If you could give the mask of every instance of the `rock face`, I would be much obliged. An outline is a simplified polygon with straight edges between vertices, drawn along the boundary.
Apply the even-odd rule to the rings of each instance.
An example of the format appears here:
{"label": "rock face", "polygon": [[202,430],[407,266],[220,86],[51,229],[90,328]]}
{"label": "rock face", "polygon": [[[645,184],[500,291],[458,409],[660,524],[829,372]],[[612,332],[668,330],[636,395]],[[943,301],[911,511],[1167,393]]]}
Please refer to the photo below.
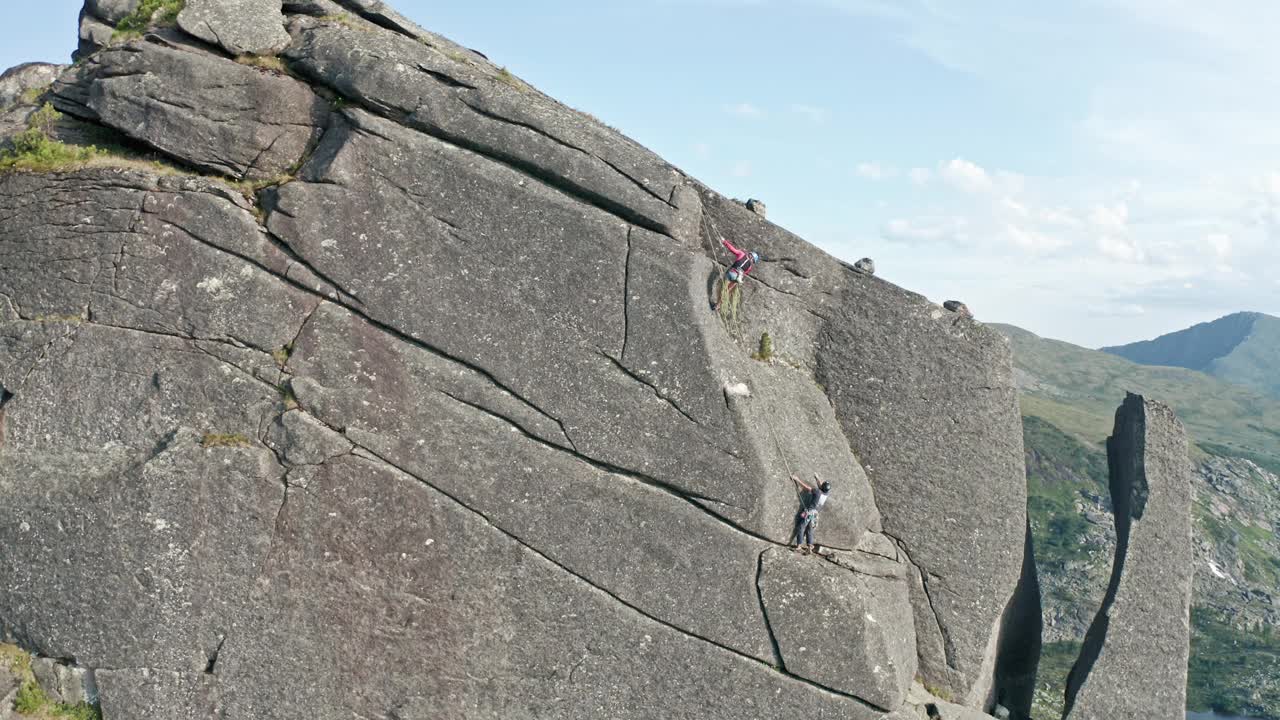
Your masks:
{"label": "rock face", "polygon": [[855,553],[846,561],[823,562],[815,558],[800,561],[786,550],[772,549],[763,553],[758,581],[765,614],[778,648],[780,664],[787,669],[838,691],[855,692],[882,709],[895,709],[903,703],[916,671],[915,641],[907,588],[905,563],[892,562],[870,553]]}
{"label": "rock face", "polygon": [[[1023,541],[1010,539],[1025,536],[1025,484],[1007,481],[1007,476],[1024,473],[1021,438],[989,432],[992,419],[1019,415],[1007,346],[996,332],[966,317],[955,315],[872,276],[851,273],[819,339],[817,379],[826,388],[856,455],[861,459],[872,484],[886,534],[894,538],[918,570],[912,592],[923,677],[969,704],[982,705],[994,694],[990,679],[996,655],[994,627],[1005,610],[1023,568]],[[982,452],[973,452],[972,438],[984,436]]]}
{"label": "rock face", "polygon": [[24,92],[48,87],[66,67],[46,63],[28,63],[13,67],[0,74],[0,113],[21,102]]}
{"label": "rock face", "polygon": [[[104,161],[58,173],[0,175],[0,503],[0,636],[94,672],[105,717],[352,718],[878,718],[915,710],[907,695],[916,676],[980,716],[1021,681],[1031,623],[1008,620],[1026,608],[1024,488],[1020,424],[1005,341],[979,324],[844,264],[680,172],[638,144],[546,97],[477,54],[421,29],[381,2],[189,0],[177,26],[98,51],[62,73],[53,88],[55,106],[126,145],[161,154],[166,166]],[[766,257],[744,287],[740,312],[725,318],[707,311],[708,291],[728,261],[713,239],[723,234]],[[817,532],[828,559],[785,552],[799,500],[789,474],[834,483]],[[226,57],[275,49],[287,27],[286,74]],[[753,358],[766,331],[774,343],[773,363]],[[86,14],[116,17],[98,1]]]}
{"label": "rock face", "polygon": [[289,77],[265,72],[188,48],[163,46],[153,42],[136,41],[93,54],[61,78],[55,86],[54,105],[61,111],[105,125],[200,169],[241,179],[272,178],[297,165],[327,123],[328,105],[304,84]]}
{"label": "rock face", "polygon": [[185,6],[176,19],[182,30],[204,41],[221,47],[232,55],[271,55],[287,47],[291,39],[283,26],[282,0],[186,0]]}
{"label": "rock face", "polygon": [[1110,583],[1104,601],[1087,633],[1081,653],[1068,678],[1064,717],[1091,720],[1181,716],[1186,706],[1186,679],[1190,632],[1189,612],[1193,571],[1190,522],[1191,488],[1185,432],[1171,408],[1130,393],[1116,413],[1114,432],[1107,442],[1111,497],[1116,519],[1117,545]]}

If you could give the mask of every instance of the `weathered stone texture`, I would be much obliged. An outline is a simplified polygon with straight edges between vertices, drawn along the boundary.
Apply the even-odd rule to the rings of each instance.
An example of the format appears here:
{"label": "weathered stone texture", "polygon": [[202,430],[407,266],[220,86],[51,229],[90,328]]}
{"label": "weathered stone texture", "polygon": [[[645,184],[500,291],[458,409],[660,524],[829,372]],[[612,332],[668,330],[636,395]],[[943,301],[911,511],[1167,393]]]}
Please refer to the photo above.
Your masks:
{"label": "weathered stone texture", "polygon": [[855,570],[814,556],[798,556],[786,550],[772,549],[762,554],[759,581],[762,602],[784,666],[791,672],[814,680],[829,687],[861,698],[887,711],[902,705],[916,671],[916,650],[905,568],[895,562],[869,556]]}
{"label": "weathered stone texture", "polygon": [[302,30],[286,54],[299,72],[381,112],[403,117],[411,126],[516,167],[627,220],[670,234],[678,222],[672,196],[684,177],[657,156],[614,131],[592,122],[582,122],[577,114],[487,64],[401,36],[355,30],[341,26],[319,24]]}
{"label": "weathered stone texture", "polygon": [[189,34],[222,48],[232,55],[272,55],[288,46],[291,38],[284,28],[284,17],[282,11],[282,0],[187,0],[177,18],[178,26]]}
{"label": "weathered stone texture", "polygon": [[1112,505],[1115,514],[1117,545],[1110,583],[1101,608],[1086,634],[1080,657],[1069,675],[1064,717],[1082,720],[1120,720],[1181,717],[1186,705],[1186,684],[1190,634],[1190,598],[1194,565],[1191,544],[1191,471],[1187,459],[1187,437],[1179,420],[1167,405],[1130,393],[1116,413],[1114,430],[1107,442]]}
{"label": "weathered stone texture", "polygon": [[980,703],[990,692],[994,667],[994,629],[1021,575],[1026,501],[1020,419],[1008,345],[996,332],[870,276],[849,272],[820,338],[817,375],[832,400],[841,423],[872,484],[886,534],[897,539],[922,574],[914,599],[922,672],[927,681],[970,703]]}
{"label": "weathered stone texture", "polygon": [[65,67],[46,63],[25,63],[5,70],[0,76],[0,112],[7,110],[21,101],[23,95],[26,91],[49,87]]}
{"label": "weathered stone texture", "polygon": [[[0,631],[32,650],[95,670],[106,717],[351,718],[876,718],[917,712],[905,695],[916,672],[974,708],[988,704],[1002,618],[1022,567],[1025,526],[1021,443],[1005,345],[979,325],[842,264],[734,201],[716,195],[619,133],[542,95],[474,53],[424,31],[375,0],[190,0],[178,26],[102,51],[61,75],[55,103],[82,123],[158,150],[175,163],[167,171],[101,169],[0,176],[0,505]],[[783,552],[799,504],[791,474],[834,484],[817,531],[827,559]],[[719,236],[763,253],[735,316],[710,313],[707,294],[724,271]],[[273,51],[288,27],[286,61],[313,85],[221,55]],[[276,181],[259,192],[182,171]],[[99,1],[89,15],[117,18]],[[757,354],[766,331],[774,354]]]}
{"label": "weathered stone texture", "polygon": [[102,123],[197,168],[238,178],[272,178],[295,166],[326,125],[327,105],[306,85],[284,75],[273,74],[204,53],[140,40],[97,53],[57,81],[53,103],[62,111]]}
{"label": "weathered stone texture", "polygon": [[135,11],[139,5],[140,0],[85,0],[84,11],[110,24],[114,25]]}

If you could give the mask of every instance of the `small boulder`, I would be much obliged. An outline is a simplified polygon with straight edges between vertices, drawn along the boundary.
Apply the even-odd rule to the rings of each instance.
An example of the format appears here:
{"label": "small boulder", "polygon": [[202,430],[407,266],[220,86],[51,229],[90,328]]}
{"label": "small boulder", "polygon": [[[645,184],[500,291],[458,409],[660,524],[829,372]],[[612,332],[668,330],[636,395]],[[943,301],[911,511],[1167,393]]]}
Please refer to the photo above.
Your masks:
{"label": "small boulder", "polygon": [[101,20],[113,25],[133,13],[138,7],[140,0],[86,0],[84,7],[84,14],[90,14]]}
{"label": "small boulder", "polygon": [[755,198],[747,200],[746,205],[747,209],[754,213],[762,218],[765,218],[767,213],[766,205],[761,201]]}
{"label": "small boulder", "polygon": [[955,313],[965,317],[973,317],[971,312],[964,303],[956,300],[947,300],[942,304],[945,310]]}
{"label": "small boulder", "polygon": [[38,684],[52,702],[73,705],[81,703],[93,703],[97,701],[97,690],[92,671],[59,662],[51,658],[35,657],[31,659],[31,670]]}
{"label": "small boulder", "polygon": [[182,30],[211,44],[218,45],[233,55],[273,55],[288,46],[291,39],[283,26],[282,0],[188,0],[177,18],[178,25]]}
{"label": "small boulder", "polygon": [[50,86],[65,66],[43,63],[25,63],[9,69],[0,74],[0,112],[22,102],[24,93],[28,90]]}
{"label": "small boulder", "polygon": [[864,257],[853,264],[853,269],[857,272],[868,275],[875,275],[875,262],[870,258],[866,258]]}
{"label": "small boulder", "polygon": [[20,679],[15,672],[11,670],[7,663],[0,662],[0,718],[4,718],[8,708],[12,707],[13,702],[20,684]]}
{"label": "small boulder", "polygon": [[80,16],[78,33],[79,41],[77,50],[73,55],[73,59],[78,60],[93,54],[110,44],[115,31],[113,26],[103,21],[99,18],[87,12],[82,12]]}

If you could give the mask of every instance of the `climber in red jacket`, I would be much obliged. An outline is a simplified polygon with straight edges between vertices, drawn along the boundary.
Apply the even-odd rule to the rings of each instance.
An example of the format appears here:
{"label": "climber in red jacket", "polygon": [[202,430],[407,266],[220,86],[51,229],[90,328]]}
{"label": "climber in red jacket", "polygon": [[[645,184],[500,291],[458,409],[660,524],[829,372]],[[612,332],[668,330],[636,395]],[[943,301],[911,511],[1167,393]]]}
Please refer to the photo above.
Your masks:
{"label": "climber in red jacket", "polygon": [[732,298],[732,294],[760,260],[760,256],[755,252],[740,250],[731,243],[723,238],[719,238],[719,242],[734,255],[734,260],[725,273],[725,284],[719,286],[717,299],[711,303],[711,311],[718,311],[721,304],[724,300]]}

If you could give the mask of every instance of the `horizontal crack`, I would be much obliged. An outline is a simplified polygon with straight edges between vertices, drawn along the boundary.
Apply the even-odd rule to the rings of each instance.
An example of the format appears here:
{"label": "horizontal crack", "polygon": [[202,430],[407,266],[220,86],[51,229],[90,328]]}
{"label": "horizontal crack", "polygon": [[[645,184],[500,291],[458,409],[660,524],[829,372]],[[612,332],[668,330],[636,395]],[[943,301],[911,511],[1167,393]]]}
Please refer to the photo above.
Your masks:
{"label": "horizontal crack", "polygon": [[609,360],[612,365],[630,378],[650,389],[658,399],[662,400],[688,420],[696,425],[701,425],[698,420],[681,408],[677,403],[660,392],[657,386],[629,368],[617,359],[607,353],[596,350],[600,356]]}
{"label": "horizontal crack", "polygon": [[792,674],[750,655],[724,645],[653,615],[643,610],[550,557],[510,531],[496,524],[485,514],[471,507],[456,497],[423,478],[401,467],[362,445],[354,443],[360,452],[356,456],[363,456],[367,459],[377,461],[408,477],[413,479],[443,495],[465,511],[479,518],[495,530],[543,560],[619,604],[644,617],[689,638],[703,642],[731,655],[777,672],[791,679],[826,693],[856,702],[876,712],[885,713],[889,711],[854,695],[827,687],[806,678]]}

